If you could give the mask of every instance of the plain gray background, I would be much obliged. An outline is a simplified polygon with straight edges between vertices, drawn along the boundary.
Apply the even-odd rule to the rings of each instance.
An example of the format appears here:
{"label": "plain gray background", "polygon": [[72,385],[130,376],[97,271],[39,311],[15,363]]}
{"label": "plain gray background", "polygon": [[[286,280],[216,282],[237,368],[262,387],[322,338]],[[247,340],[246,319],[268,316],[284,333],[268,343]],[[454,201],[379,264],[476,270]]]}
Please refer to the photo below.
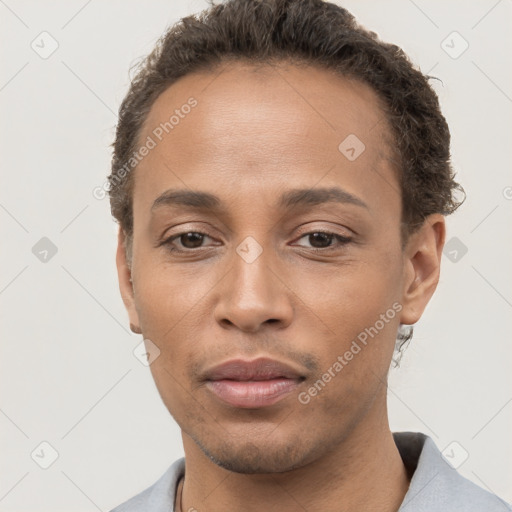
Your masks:
{"label": "plain gray background", "polygon": [[[128,69],[147,52],[168,25],[207,6],[203,1],[62,1],[48,2],[0,0],[0,45],[1,165],[0,218],[2,234],[0,293],[2,332],[0,417],[1,445],[0,511],[106,511],[153,483],[182,452],[180,431],[161,402],[148,370],[132,354],[142,337],[131,333],[119,293],[114,261],[116,227],[110,216],[108,199],[95,199],[93,189],[102,185],[108,172],[117,111],[129,83]],[[362,24],[403,48],[423,72],[438,76],[443,83],[433,81],[452,132],[453,163],[469,199],[448,222],[449,250],[443,258],[441,282],[398,369],[390,372],[389,403],[392,430],[424,431],[457,458],[461,474],[512,502],[512,378],[511,374],[512,286],[510,230],[512,213],[511,136],[512,115],[511,0],[449,1],[349,1],[339,2],[353,12]],[[51,463],[54,452],[58,457],[46,470],[39,466]]]}

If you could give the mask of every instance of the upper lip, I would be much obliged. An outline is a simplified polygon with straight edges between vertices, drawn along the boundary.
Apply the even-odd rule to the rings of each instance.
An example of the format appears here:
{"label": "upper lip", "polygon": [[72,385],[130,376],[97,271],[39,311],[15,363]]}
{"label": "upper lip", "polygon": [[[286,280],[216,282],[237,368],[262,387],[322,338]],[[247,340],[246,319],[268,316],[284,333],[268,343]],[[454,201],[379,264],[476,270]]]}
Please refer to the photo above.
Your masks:
{"label": "upper lip", "polygon": [[300,379],[304,378],[299,372],[290,365],[279,361],[268,358],[260,358],[253,360],[233,359],[216,366],[208,370],[204,374],[205,380],[217,380],[228,379],[241,381],[258,380],[268,380],[278,378]]}

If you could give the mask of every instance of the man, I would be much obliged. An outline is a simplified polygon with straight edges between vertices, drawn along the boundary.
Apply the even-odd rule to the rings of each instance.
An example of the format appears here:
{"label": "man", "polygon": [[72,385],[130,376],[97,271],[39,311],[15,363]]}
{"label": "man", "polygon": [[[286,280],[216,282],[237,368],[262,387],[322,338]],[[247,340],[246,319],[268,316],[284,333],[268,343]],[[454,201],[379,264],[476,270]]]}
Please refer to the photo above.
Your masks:
{"label": "man", "polygon": [[117,262],[121,291],[133,331],[144,335],[151,371],[164,404],[181,428],[185,457],[175,462],[158,482],[114,511],[378,511],[492,511],[511,510],[503,501],[460,476],[444,460],[431,439],[420,433],[390,433],[386,403],[387,373],[394,354],[409,337],[436,288],[445,233],[444,217],[458,206],[449,149],[450,134],[433,89],[398,47],[379,41],[376,35],[361,28],[345,9],[320,0],[232,0],[212,7],[198,18],[186,17],[163,37],[138,72],[120,109],[110,180],[111,211],[120,224]]}

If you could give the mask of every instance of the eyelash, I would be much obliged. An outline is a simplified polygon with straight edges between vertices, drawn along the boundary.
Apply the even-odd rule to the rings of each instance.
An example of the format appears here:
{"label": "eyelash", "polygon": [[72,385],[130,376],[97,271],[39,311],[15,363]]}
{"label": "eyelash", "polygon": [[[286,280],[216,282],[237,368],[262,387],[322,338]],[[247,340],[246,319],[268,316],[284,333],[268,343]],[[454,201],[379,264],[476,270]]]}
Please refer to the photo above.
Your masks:
{"label": "eyelash", "polygon": [[[330,246],[322,248],[318,248],[312,247],[307,249],[315,253],[326,253],[344,246],[351,242],[352,238],[343,236],[333,232],[318,230],[303,233],[298,239],[299,240],[305,237],[315,234],[322,234],[337,240],[338,242],[338,246]],[[214,239],[209,234],[198,231],[186,231],[173,235],[160,243],[158,246],[165,245],[170,252],[181,253],[192,253],[198,250],[202,250],[206,249],[203,247],[188,249],[178,249],[172,245],[174,241],[180,238],[184,235],[192,233],[198,235],[204,236]]]}

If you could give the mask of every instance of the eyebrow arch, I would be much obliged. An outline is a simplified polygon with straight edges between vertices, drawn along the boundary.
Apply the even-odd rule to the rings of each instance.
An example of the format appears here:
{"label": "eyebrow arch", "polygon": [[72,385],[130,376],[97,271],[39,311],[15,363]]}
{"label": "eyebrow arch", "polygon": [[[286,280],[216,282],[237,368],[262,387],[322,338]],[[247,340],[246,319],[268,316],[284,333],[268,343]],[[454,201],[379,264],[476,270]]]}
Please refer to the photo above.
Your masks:
{"label": "eyebrow arch", "polygon": [[151,212],[163,206],[184,206],[196,208],[210,209],[214,210],[219,209],[221,202],[217,196],[209,193],[197,191],[176,189],[169,189],[162,194],[152,203]]}
{"label": "eyebrow arch", "polygon": [[324,203],[334,202],[350,204],[367,209],[369,208],[362,200],[350,193],[338,187],[332,187],[330,188],[293,189],[284,193],[281,197],[279,204],[283,208],[289,208],[299,206],[312,206]]}
{"label": "eyebrow arch", "polygon": [[[329,188],[313,188],[291,189],[282,194],[277,205],[284,209],[301,206],[312,206],[330,202],[334,202],[350,204],[368,209],[368,207],[362,200],[350,193],[338,187],[333,187]],[[222,202],[219,197],[207,192],[177,189],[169,189],[162,194],[152,203],[151,212],[159,208],[165,206],[182,206],[205,209],[218,210],[221,208]]]}

